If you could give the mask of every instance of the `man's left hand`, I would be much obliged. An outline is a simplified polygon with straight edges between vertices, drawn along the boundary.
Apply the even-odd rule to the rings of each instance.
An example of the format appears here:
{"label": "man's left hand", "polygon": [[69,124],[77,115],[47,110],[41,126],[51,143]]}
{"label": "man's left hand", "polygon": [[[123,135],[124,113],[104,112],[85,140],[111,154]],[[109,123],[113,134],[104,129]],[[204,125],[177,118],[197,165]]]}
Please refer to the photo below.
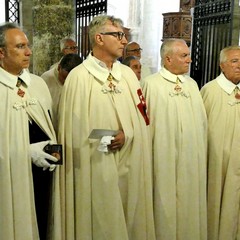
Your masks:
{"label": "man's left hand", "polygon": [[123,131],[121,129],[118,134],[116,136],[115,135],[113,140],[112,140],[110,145],[108,145],[108,149],[111,151],[120,150],[124,144],[125,142],[125,135]]}

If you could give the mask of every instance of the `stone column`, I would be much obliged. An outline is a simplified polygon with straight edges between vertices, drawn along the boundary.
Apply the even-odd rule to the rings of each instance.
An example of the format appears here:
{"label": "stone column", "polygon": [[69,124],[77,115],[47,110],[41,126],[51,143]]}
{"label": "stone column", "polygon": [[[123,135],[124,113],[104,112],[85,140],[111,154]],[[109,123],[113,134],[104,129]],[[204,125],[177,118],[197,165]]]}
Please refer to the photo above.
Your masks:
{"label": "stone column", "polygon": [[22,0],[21,5],[21,20],[23,27],[26,31],[29,39],[32,44],[32,49],[33,53],[32,58],[32,66],[30,69],[34,74],[40,75],[44,72],[48,70],[50,66],[56,62],[61,58],[60,47],[60,40],[65,37],[70,37],[74,38],[75,27],[75,14],[74,1],[72,0]]}
{"label": "stone column", "polygon": [[142,7],[143,1],[139,0],[130,0],[129,9],[128,27],[131,29],[131,35],[133,40],[137,42],[139,42],[139,35],[140,27],[142,23],[143,13],[143,5]]}
{"label": "stone column", "polygon": [[[23,29],[27,36],[30,43],[31,46],[33,42],[33,17],[32,12],[33,4],[33,0],[21,0],[19,5],[20,7],[20,22]],[[29,69],[32,73],[32,70],[33,66],[32,65],[33,59],[31,59],[31,63]]]}
{"label": "stone column", "polygon": [[240,26],[240,0],[235,0],[233,1],[232,2],[232,3],[234,7],[233,8],[233,12],[232,27],[233,25],[232,34],[232,45],[240,45],[240,30],[239,32]]}

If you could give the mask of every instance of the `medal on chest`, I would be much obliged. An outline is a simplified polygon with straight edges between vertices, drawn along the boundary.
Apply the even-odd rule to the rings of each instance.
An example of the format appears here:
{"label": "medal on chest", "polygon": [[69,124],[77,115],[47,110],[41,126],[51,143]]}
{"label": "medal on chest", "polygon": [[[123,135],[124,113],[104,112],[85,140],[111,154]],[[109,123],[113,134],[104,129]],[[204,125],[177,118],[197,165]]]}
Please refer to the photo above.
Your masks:
{"label": "medal on chest", "polygon": [[180,85],[178,77],[176,81],[176,87],[175,85],[174,90],[177,92],[175,93],[180,93],[182,91],[182,87]]}
{"label": "medal on chest", "polygon": [[239,100],[240,100],[239,88],[237,86],[234,91],[235,94],[235,98]]}
{"label": "medal on chest", "polygon": [[110,91],[115,91],[116,86],[114,85],[112,81],[113,81],[113,76],[110,74],[112,73],[110,73],[107,79],[109,81],[109,85],[107,86],[112,90]]}
{"label": "medal on chest", "polygon": [[25,93],[25,91],[24,91],[20,88],[22,84],[23,81],[19,78],[18,78],[16,86],[18,87],[18,89],[17,93],[20,97],[24,97]]}

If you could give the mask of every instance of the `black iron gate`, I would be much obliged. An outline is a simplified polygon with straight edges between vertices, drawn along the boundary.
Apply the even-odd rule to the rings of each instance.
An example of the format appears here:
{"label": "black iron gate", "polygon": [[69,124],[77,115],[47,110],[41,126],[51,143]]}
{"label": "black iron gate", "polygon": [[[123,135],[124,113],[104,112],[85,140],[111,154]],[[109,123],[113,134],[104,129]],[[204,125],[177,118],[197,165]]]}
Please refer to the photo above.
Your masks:
{"label": "black iron gate", "polygon": [[88,36],[88,25],[94,16],[107,12],[107,0],[76,0],[76,31],[77,41],[79,48],[79,52],[81,56],[82,56],[84,60],[88,54],[90,50],[90,48]]}
{"label": "black iron gate", "polygon": [[19,0],[5,0],[5,19],[7,22],[11,22],[20,23],[19,8]]}
{"label": "black iron gate", "polygon": [[227,46],[232,44],[232,20],[233,12],[234,0],[196,0],[194,9],[193,22],[192,54],[191,75],[198,83],[200,88],[207,82],[215,78],[220,73],[219,62],[219,54],[221,49]]}

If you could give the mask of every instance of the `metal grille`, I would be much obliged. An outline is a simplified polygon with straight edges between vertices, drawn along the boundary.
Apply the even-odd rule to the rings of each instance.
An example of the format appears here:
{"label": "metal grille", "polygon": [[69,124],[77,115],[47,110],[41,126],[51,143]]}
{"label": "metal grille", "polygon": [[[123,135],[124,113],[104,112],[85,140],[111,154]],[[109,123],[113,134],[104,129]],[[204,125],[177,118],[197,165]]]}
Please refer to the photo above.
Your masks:
{"label": "metal grille", "polygon": [[5,17],[7,22],[11,22],[20,23],[19,8],[19,1],[17,0],[5,0]]}
{"label": "metal grille", "polygon": [[79,52],[83,59],[85,59],[88,54],[90,50],[90,47],[88,35],[88,25],[94,16],[107,12],[107,0],[76,0],[76,31],[77,41],[79,48]]}
{"label": "metal grille", "polygon": [[192,51],[192,55],[191,76],[197,81],[200,88],[207,82],[215,78],[220,73],[219,62],[219,54],[221,49],[231,44],[232,34],[232,24],[233,0],[197,0],[195,5],[193,19],[193,28]]}

